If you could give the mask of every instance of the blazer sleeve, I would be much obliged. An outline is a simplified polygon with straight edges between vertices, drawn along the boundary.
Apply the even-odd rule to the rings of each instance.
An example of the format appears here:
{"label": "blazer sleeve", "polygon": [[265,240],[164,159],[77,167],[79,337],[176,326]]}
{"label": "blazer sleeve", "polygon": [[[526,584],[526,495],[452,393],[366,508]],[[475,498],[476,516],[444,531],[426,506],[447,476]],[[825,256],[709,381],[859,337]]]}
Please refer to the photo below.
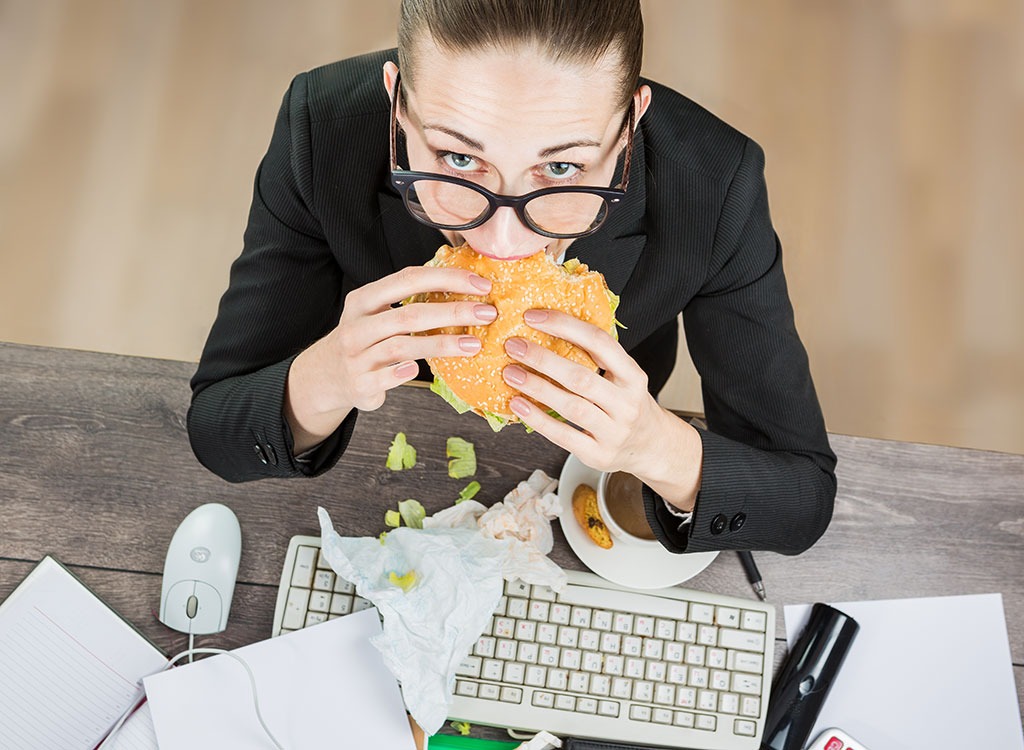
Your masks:
{"label": "blazer sleeve", "polygon": [[690,354],[701,377],[707,429],[698,430],[703,444],[702,478],[691,523],[683,526],[651,491],[645,491],[647,515],[659,539],[672,552],[690,552],[729,549],[768,550],[794,555],[810,547],[824,532],[830,522],[836,489],[835,463],[809,369],[807,355],[797,333],[782,266],[781,247],[770,220],[762,149],[748,138],[722,207],[705,284],[684,310],[683,318]]}
{"label": "blazer sleeve", "polygon": [[317,214],[313,191],[310,128],[305,73],[294,79],[280,108],[269,148],[256,173],[253,198],[241,253],[232,266],[228,285],[191,384],[192,398],[187,420],[190,443],[200,463],[231,483],[267,477],[319,474],[333,466],[344,449],[355,425],[355,412],[319,447],[298,460],[283,409],[287,374],[295,355],[336,326],[342,306],[342,273],[326,241]]}

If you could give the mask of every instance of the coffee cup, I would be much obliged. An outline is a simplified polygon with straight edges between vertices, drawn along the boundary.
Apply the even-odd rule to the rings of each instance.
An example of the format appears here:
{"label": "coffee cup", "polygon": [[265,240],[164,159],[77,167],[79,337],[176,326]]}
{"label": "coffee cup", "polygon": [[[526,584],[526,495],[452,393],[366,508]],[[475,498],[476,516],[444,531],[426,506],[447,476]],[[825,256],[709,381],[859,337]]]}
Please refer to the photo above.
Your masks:
{"label": "coffee cup", "polygon": [[661,544],[657,540],[647,520],[642,495],[642,482],[630,473],[621,472],[603,472],[600,477],[597,489],[597,503],[602,518],[613,540],[627,545],[648,548],[660,548]]}

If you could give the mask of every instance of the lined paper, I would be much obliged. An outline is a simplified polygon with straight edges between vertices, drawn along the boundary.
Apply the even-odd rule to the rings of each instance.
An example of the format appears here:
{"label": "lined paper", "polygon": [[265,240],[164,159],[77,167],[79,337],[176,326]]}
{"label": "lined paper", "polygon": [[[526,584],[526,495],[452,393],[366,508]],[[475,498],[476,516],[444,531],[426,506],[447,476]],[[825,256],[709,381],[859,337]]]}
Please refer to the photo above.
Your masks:
{"label": "lined paper", "polygon": [[0,699],[0,747],[37,747],[93,750],[125,710],[142,695],[140,679],[161,669],[167,659],[56,561],[47,556],[0,607]]}

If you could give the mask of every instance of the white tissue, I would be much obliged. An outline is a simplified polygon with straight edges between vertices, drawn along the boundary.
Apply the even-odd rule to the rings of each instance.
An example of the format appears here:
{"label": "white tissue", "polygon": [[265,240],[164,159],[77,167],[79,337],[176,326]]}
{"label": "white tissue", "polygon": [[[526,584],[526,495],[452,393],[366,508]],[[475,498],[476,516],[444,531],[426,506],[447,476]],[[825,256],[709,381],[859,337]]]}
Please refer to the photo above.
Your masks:
{"label": "white tissue", "polygon": [[[407,709],[426,734],[434,734],[446,720],[454,688],[456,670],[487,625],[503,594],[503,578],[562,589],[566,581],[565,573],[546,556],[554,546],[550,520],[559,514],[560,505],[554,491],[558,483],[538,469],[500,502],[488,508],[475,501],[463,501],[424,520],[424,529],[398,528],[387,534],[383,543],[376,537],[342,537],[335,532],[328,513],[319,507],[323,554],[337,574],[355,584],[358,594],[372,602],[383,616],[383,633],[370,641],[381,653],[387,667],[401,683]],[[415,570],[416,584],[407,592],[389,581],[389,573],[403,575]]]}

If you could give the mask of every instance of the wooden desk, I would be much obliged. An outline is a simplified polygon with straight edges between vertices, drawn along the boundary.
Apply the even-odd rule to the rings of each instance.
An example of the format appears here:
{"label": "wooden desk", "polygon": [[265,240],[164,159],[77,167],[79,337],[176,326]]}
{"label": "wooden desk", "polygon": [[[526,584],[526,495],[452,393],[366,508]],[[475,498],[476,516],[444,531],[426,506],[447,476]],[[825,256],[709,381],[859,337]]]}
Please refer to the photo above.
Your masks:
{"label": "wooden desk", "polygon": [[[316,506],[326,507],[339,530],[349,535],[376,535],[383,530],[384,511],[406,497],[418,498],[431,513],[451,503],[465,482],[447,478],[444,439],[457,434],[476,444],[484,502],[498,500],[535,467],[557,477],[566,454],[541,438],[513,428],[494,435],[482,420],[459,416],[426,389],[406,386],[393,391],[382,410],[361,415],[349,450],[335,469],[319,479],[228,484],[201,467],[190,450],[184,425],[194,364],[0,343],[0,599],[6,596],[43,555],[52,552],[164,650],[178,652],[187,639],[157,621],[164,556],[173,531],[189,511],[204,502],[224,502],[237,513],[242,527],[243,552],[228,631],[198,639],[197,644],[235,647],[269,637],[283,557],[292,534],[318,534]],[[832,439],[839,461],[839,491],[832,526],[815,547],[797,558],[764,553],[757,557],[770,600],[779,608],[777,654],[785,653],[782,605],[793,603],[1002,592],[1018,694],[1024,704],[1024,456],[835,435]],[[735,555],[725,553],[686,585],[743,597],[754,596]],[[406,432],[420,459],[414,470],[392,473],[383,467],[388,445],[397,431]],[[564,567],[581,568],[557,527],[553,558]]]}

